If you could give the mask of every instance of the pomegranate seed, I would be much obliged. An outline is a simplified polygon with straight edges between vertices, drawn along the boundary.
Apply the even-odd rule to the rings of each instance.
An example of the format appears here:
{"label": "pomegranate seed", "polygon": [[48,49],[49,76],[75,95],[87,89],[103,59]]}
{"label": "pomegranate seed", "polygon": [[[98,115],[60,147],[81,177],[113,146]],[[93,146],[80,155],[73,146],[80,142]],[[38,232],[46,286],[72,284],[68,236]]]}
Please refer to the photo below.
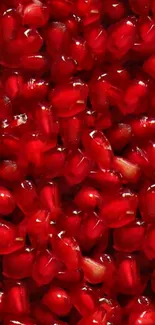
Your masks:
{"label": "pomegranate seed", "polygon": [[0,213],[5,216],[6,215],[10,214],[14,211],[15,207],[15,203],[12,193],[10,191],[3,187],[0,187]]}
{"label": "pomegranate seed", "polygon": [[86,285],[75,288],[71,293],[71,298],[74,305],[82,316],[86,316],[93,312],[94,310],[95,312],[96,305],[95,296],[93,292],[92,288],[87,285]]}
{"label": "pomegranate seed", "polygon": [[126,12],[125,4],[122,2],[124,1],[106,0],[105,1],[103,5],[103,11],[106,16],[113,21],[117,21],[121,19],[125,16]]}
{"label": "pomegranate seed", "polygon": [[82,112],[86,107],[86,102],[88,94],[88,89],[87,85],[80,80],[75,80],[75,81],[67,83],[63,85],[58,85],[51,91],[50,96],[50,100],[53,107],[56,111],[57,115],[60,117],[70,117],[75,115],[78,113]]}
{"label": "pomegranate seed", "polygon": [[52,183],[50,183],[44,187],[42,189],[40,193],[40,198],[42,205],[50,211],[52,216],[52,219],[55,220],[60,216],[61,212],[60,197],[59,190],[57,184],[55,184],[51,182]]}
{"label": "pomegranate seed", "polygon": [[145,184],[142,188],[140,192],[139,199],[139,206],[141,214],[142,217],[145,222],[152,223],[154,222],[154,216],[155,218],[154,211],[154,200],[153,200],[155,192],[154,191],[154,184]]}
{"label": "pomegranate seed", "polygon": [[[31,215],[34,212],[36,212],[39,206],[39,202],[38,198],[34,184],[31,181],[25,180],[22,182],[15,188],[14,193],[16,201],[18,205],[23,212],[23,213],[27,215]],[[26,201],[25,199],[26,196]]]}
{"label": "pomegranate seed", "polygon": [[85,149],[93,160],[94,160],[98,163],[99,167],[104,168],[110,168],[112,160],[112,150],[110,144],[104,135],[104,134],[100,131],[95,130],[91,132],[84,132],[83,137],[83,144],[85,148]]}
{"label": "pomegranate seed", "polygon": [[99,325],[102,324],[103,324],[103,325],[107,323],[107,316],[105,310],[101,309],[103,308],[99,308],[97,309],[92,313],[88,316],[83,317],[78,323],[78,325],[85,325],[83,324],[87,325],[90,324],[88,325],[93,325],[94,323]]}
{"label": "pomegranate seed", "polygon": [[120,157],[115,157],[114,159],[113,166],[116,171],[120,173],[123,178],[125,184],[126,182],[137,183],[139,181],[141,174],[139,166],[128,161]]}
{"label": "pomegranate seed", "polygon": [[137,197],[135,194],[127,190],[126,190],[121,193],[115,194],[115,196],[114,196],[108,200],[107,199],[101,208],[100,215],[100,216],[104,221],[106,225],[110,228],[118,228],[126,225],[130,223],[135,220],[137,207],[138,204]]}
{"label": "pomegranate seed", "polygon": [[114,324],[121,324],[122,316],[122,311],[120,306],[116,301],[112,299],[108,299],[104,297],[99,299],[100,305],[106,312],[107,314],[107,318],[109,322],[114,322]]}
{"label": "pomegranate seed", "polygon": [[16,226],[7,221],[0,220],[0,232],[1,236],[0,245],[0,251],[1,255],[4,255],[9,254],[18,250],[24,247],[24,239],[23,237],[19,237],[18,230]]}
{"label": "pomegranate seed", "polygon": [[94,189],[95,188],[87,187],[83,187],[77,194],[75,198],[75,203],[83,210],[95,209],[95,207],[101,204],[101,198],[99,192]]}
{"label": "pomegranate seed", "polygon": [[[55,82],[59,83],[61,79],[61,84],[63,79],[65,81],[66,80],[73,76],[76,72],[76,61],[74,60],[70,57],[62,55],[63,56],[57,56],[57,57],[51,66],[51,79]],[[59,70],[59,75],[58,77],[57,72]]]}
{"label": "pomegranate seed", "polygon": [[28,232],[32,246],[38,248],[43,248],[47,246],[49,230],[50,223],[50,214],[48,211],[44,210],[38,210],[35,214],[31,215],[31,216],[28,220]]}
{"label": "pomegranate seed", "polygon": [[42,4],[38,2],[38,4],[36,3],[29,4],[24,7],[22,15],[22,21],[23,25],[27,25],[39,28],[47,24],[49,18],[49,14],[48,7],[44,5],[40,5]]}
{"label": "pomegranate seed", "polygon": [[119,228],[114,230],[114,247],[116,250],[128,253],[131,253],[135,251],[141,250],[142,245],[144,240],[145,232],[145,226],[144,222],[138,221],[136,221],[132,223],[125,227]]}
{"label": "pomegranate seed", "polygon": [[117,285],[119,289],[119,293],[120,292],[124,294],[128,294],[135,295],[143,291],[143,286],[145,285],[141,283],[142,279],[141,280],[140,272],[136,259],[132,256],[125,256],[119,263],[117,277]]}
{"label": "pomegranate seed", "polygon": [[149,12],[151,4],[151,1],[149,0],[145,0],[141,1],[139,0],[133,1],[135,0],[129,0],[129,3],[131,7],[132,11],[139,15],[147,15]]}
{"label": "pomegranate seed", "polygon": [[19,316],[21,315],[25,315],[29,314],[29,307],[30,309],[29,303],[29,299],[27,291],[25,286],[22,282],[18,282],[10,286],[9,287],[6,292],[6,294],[4,298],[4,311],[5,309],[8,313]]}
{"label": "pomegranate seed", "polygon": [[58,122],[60,122],[60,133],[62,137],[63,142],[66,148],[73,148],[78,146],[80,142],[81,137],[83,128],[83,122],[80,115],[79,114],[70,118],[62,119]]}
{"label": "pomegranate seed", "polygon": [[105,31],[102,26],[98,25],[96,25],[92,27],[94,28],[89,27],[89,29],[86,29],[85,34],[85,38],[89,47],[96,58],[104,55],[105,54],[106,46],[107,36]]}
{"label": "pomegranate seed", "polygon": [[47,251],[42,252],[37,256],[33,265],[33,268],[31,268],[33,278],[38,285],[44,285],[50,283],[56,275],[57,275],[61,268],[61,265],[59,261],[57,261],[55,257],[50,251],[46,250]]}
{"label": "pomegranate seed", "polygon": [[112,147],[115,151],[120,151],[131,141],[132,135],[132,130],[130,125],[129,124],[119,123],[115,125],[108,130],[107,129],[106,135]]}
{"label": "pomegranate seed", "polygon": [[114,59],[120,59],[124,56],[125,56],[128,51],[133,47],[135,41],[136,31],[136,26],[132,18],[128,17],[130,18],[124,19],[122,20],[113,26],[109,29],[108,46],[108,50],[109,54],[111,54]]}
{"label": "pomegranate seed", "polygon": [[6,93],[11,100],[15,99],[16,98],[21,95],[22,90],[24,82],[23,78],[19,74],[16,74],[9,76],[6,81],[5,84],[5,89]]}
{"label": "pomegranate seed", "polygon": [[35,54],[31,55],[23,55],[21,58],[20,63],[20,67],[26,72],[42,74],[46,71],[47,63],[46,57],[44,55],[38,54]]}
{"label": "pomegranate seed", "polygon": [[68,315],[70,311],[72,306],[70,298],[68,294],[64,289],[57,287],[52,286],[49,290],[45,295],[43,298],[43,303],[48,306],[49,309],[59,316],[64,316]]}
{"label": "pomegranate seed", "polygon": [[52,22],[52,23],[48,25],[47,30],[45,34],[45,39],[47,46],[47,52],[53,57],[58,54],[62,56],[65,52],[66,47],[68,47],[70,43],[70,36],[65,24],[60,22]]}
{"label": "pomegranate seed", "polygon": [[64,232],[60,232],[60,233],[54,236],[50,240],[52,248],[54,252],[62,262],[66,265],[68,269],[75,269],[79,267],[80,259],[80,249],[77,242],[76,241],[73,237],[67,237],[65,233]]}
{"label": "pomegranate seed", "polygon": [[9,278],[16,279],[23,279],[31,276],[33,261],[34,263],[34,251],[33,249],[28,247],[23,247],[25,248],[21,250],[5,256],[3,258],[3,275]]}
{"label": "pomegranate seed", "polygon": [[145,253],[148,259],[153,259],[155,255],[155,251],[154,240],[153,241],[155,231],[154,226],[151,226],[150,224],[146,230],[146,235],[144,239],[143,246],[144,253]]}
{"label": "pomegranate seed", "polygon": [[90,169],[90,163],[88,159],[84,153],[80,150],[78,148],[78,151],[74,153],[71,153],[68,157],[68,161],[67,161],[65,166],[64,175],[68,182],[73,185],[76,184],[78,184],[84,180],[88,174]]}

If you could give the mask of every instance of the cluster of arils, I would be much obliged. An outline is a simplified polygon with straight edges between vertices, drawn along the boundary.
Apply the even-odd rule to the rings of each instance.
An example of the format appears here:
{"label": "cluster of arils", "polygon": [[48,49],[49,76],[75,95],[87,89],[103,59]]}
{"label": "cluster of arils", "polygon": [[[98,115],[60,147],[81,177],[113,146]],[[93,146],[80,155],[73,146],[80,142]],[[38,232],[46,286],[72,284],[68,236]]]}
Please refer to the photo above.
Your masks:
{"label": "cluster of arils", "polygon": [[151,325],[155,325],[155,0],[1,0],[0,6],[0,200],[0,322],[5,325],[17,324],[22,325]]}

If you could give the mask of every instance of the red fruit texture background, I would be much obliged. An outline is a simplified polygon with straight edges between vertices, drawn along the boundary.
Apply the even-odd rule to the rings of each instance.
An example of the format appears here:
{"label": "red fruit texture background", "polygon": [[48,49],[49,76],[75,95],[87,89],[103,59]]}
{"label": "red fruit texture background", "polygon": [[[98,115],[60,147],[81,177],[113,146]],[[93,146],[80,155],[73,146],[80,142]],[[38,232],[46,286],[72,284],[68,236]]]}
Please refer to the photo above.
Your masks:
{"label": "red fruit texture background", "polygon": [[0,0],[0,7],[0,325],[155,325],[155,0]]}

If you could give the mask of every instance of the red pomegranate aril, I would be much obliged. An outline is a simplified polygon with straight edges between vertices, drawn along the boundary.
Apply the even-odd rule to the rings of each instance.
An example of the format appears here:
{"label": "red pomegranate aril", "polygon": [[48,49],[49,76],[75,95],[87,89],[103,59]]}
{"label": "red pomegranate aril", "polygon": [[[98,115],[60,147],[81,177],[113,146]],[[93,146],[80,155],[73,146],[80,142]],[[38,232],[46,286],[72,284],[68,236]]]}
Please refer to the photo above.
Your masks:
{"label": "red pomegranate aril", "polygon": [[31,269],[32,273],[32,277],[39,286],[46,285],[44,284],[49,284],[57,275],[61,270],[62,266],[61,264],[56,258],[49,250],[46,250],[41,252],[37,255],[32,268]]}
{"label": "red pomegranate aril", "polygon": [[124,1],[114,0],[105,0],[103,6],[103,12],[107,17],[113,21],[118,21],[124,17],[126,13],[126,8],[124,3],[122,2]]}
{"label": "red pomegranate aril", "polygon": [[87,84],[86,84],[80,80],[76,80],[65,84],[58,85],[51,91],[50,96],[50,101],[52,105],[56,112],[57,116],[62,117],[71,117],[85,110],[88,93],[88,88]]}
{"label": "red pomegranate aril", "polygon": [[73,185],[81,183],[87,176],[90,170],[90,162],[86,155],[79,149],[74,153],[73,151],[72,153],[68,155],[68,159],[66,162],[64,170],[64,175],[70,185]]}
{"label": "red pomegranate aril", "polygon": [[73,287],[74,283],[76,286],[76,284],[80,284],[82,282],[83,278],[83,271],[80,269],[73,270],[65,269],[63,270],[65,271],[60,271],[57,276],[56,279],[60,281],[58,282],[67,289],[69,290]]}
{"label": "red pomegranate aril", "polygon": [[61,55],[65,54],[66,50],[67,50],[70,43],[70,36],[65,24],[60,22],[52,22],[47,28],[47,30],[45,34],[45,39],[47,46],[47,51],[54,59],[57,54]]}
{"label": "red pomegranate aril", "polygon": [[139,166],[136,164],[134,164],[127,160],[122,158],[123,157],[114,157],[113,166],[114,170],[115,170],[119,173],[120,173],[123,178],[123,182],[126,183],[130,182],[133,183],[138,183],[139,179],[140,179],[141,173]]}
{"label": "red pomegranate aril", "polygon": [[[58,83],[62,83],[62,81],[69,80],[76,72],[76,68],[77,64],[75,60],[74,61],[72,57],[61,55],[63,56],[57,56],[57,57],[54,61],[51,66],[51,80]],[[59,71],[59,76],[57,73],[58,69]]]}
{"label": "red pomegranate aril", "polygon": [[78,115],[68,118],[63,118],[59,121],[60,125],[60,133],[62,137],[63,142],[66,148],[73,148],[78,146],[80,142],[84,125],[82,117],[79,113]]}
{"label": "red pomegranate aril", "polygon": [[25,6],[22,13],[22,21],[23,25],[27,25],[32,26],[38,28],[43,27],[48,22],[49,16],[49,11],[47,6],[38,2],[38,4],[32,3]]}
{"label": "red pomegranate aril", "polygon": [[25,55],[21,57],[20,62],[20,68],[24,70],[26,72],[28,71],[29,73],[42,74],[46,71],[47,65],[47,61],[45,56],[40,54],[34,54],[32,55]]}
{"label": "red pomegranate aril", "polygon": [[150,10],[151,4],[151,0],[129,0],[129,4],[133,12],[139,15],[145,16],[148,15],[148,14]]}
{"label": "red pomegranate aril", "polygon": [[12,103],[9,97],[2,93],[1,95],[0,93],[0,105],[1,109],[0,114],[0,121],[7,120],[5,119],[10,119],[12,116]]}
{"label": "red pomegranate aril", "polygon": [[81,261],[81,266],[83,270],[85,279],[88,282],[92,284],[98,284],[104,282],[102,281],[107,281],[108,277],[108,274],[107,274],[109,271],[107,267],[106,263],[102,263],[99,259],[99,261],[92,259],[88,257],[83,257]]}
{"label": "red pomegranate aril", "polygon": [[1,18],[1,35],[4,42],[8,42],[13,38],[14,38],[17,32],[20,25],[20,17],[17,12],[13,9],[9,9],[4,12],[2,17]]}
{"label": "red pomegranate aril", "polygon": [[66,158],[66,149],[63,147],[58,146],[55,150],[51,150],[44,153],[42,164],[43,168],[43,174],[48,178],[51,180],[52,178],[62,176],[64,171],[64,167]]}
{"label": "red pomegranate aril", "polygon": [[17,163],[16,161],[8,160],[3,160],[0,164],[0,178],[5,181],[11,183],[19,181],[21,181],[25,175],[25,170],[21,167]]}
{"label": "red pomegranate aril", "polygon": [[75,289],[71,291],[71,298],[72,302],[75,307],[79,312],[82,316],[86,316],[93,312],[95,310],[96,306],[96,298],[93,292],[92,288],[87,285],[83,285],[85,286],[75,287]]}
{"label": "red pomegranate aril", "polygon": [[56,145],[56,138],[59,131],[59,125],[57,120],[52,109],[52,106],[47,102],[40,102],[36,104],[36,108],[35,111],[34,116],[36,120],[36,124],[39,130],[40,131],[42,132],[44,136],[48,137],[54,140]]}
{"label": "red pomegranate aril", "polygon": [[70,48],[71,54],[74,59],[77,63],[77,70],[89,70],[92,68],[93,64],[93,59],[92,54],[91,54],[87,43],[84,39],[80,38],[75,38],[77,39],[73,39]]}
{"label": "red pomegranate aril", "polygon": [[52,247],[52,249],[56,256],[61,261],[66,265],[69,270],[74,270],[80,267],[80,249],[78,244],[74,237],[67,237],[67,235],[63,231],[58,234],[54,236],[50,239],[50,243]]}
{"label": "red pomegranate aril", "polygon": [[[128,224],[135,220],[138,202],[137,195],[129,190],[125,190],[121,193],[117,194],[117,193],[112,196],[108,201],[103,202],[100,213],[100,216],[108,227],[111,228],[119,228]],[[103,200],[104,198],[104,193],[103,195]]]}
{"label": "red pomegranate aril", "polygon": [[80,248],[85,252],[90,252],[93,248],[97,249],[97,246],[101,244],[101,248],[102,252],[105,251],[108,245],[109,234],[108,230],[105,226],[104,223],[95,212],[92,213],[88,212],[90,213],[84,217],[81,221],[80,229],[78,229],[77,238],[80,245]]}
{"label": "red pomegranate aril", "polygon": [[5,83],[5,91],[8,97],[12,100],[13,100],[20,96],[21,95],[24,83],[24,81],[23,77],[19,74],[15,73],[17,74],[12,75],[8,77]]}
{"label": "red pomegranate aril", "polygon": [[125,106],[122,110],[123,115],[130,114],[138,112],[141,113],[145,112],[148,107],[148,84],[144,82],[141,80],[133,80],[125,92],[124,101],[125,102]]}
{"label": "red pomegranate aril", "polygon": [[101,0],[96,0],[98,1],[92,0],[87,0],[89,1],[82,0],[78,0],[76,6],[77,7],[77,11],[80,17],[82,17],[82,19],[84,26],[87,26],[99,21],[100,21],[101,14],[102,4]]}
{"label": "red pomegranate aril", "polygon": [[27,292],[26,286],[21,282],[17,282],[9,287],[6,292],[4,299],[4,311],[5,309],[8,313],[9,314],[20,316],[29,314],[30,309],[28,293]]}
{"label": "red pomegranate aril", "polygon": [[130,144],[130,142],[132,138],[132,130],[130,124],[120,123],[118,123],[107,130],[106,135],[113,149],[113,150],[117,151],[121,151],[129,142]]}
{"label": "red pomegranate aril", "polygon": [[120,59],[126,55],[129,50],[133,47],[135,41],[136,31],[136,26],[131,17],[124,19],[119,22],[116,24],[110,27],[109,31],[108,40],[108,51],[111,56],[115,59]]}
{"label": "red pomegranate aril", "polygon": [[23,279],[31,276],[33,261],[34,263],[34,251],[32,248],[28,247],[24,247],[23,249],[3,257],[3,275],[6,277],[13,279]]}
{"label": "red pomegranate aril", "polygon": [[139,266],[138,265],[136,260],[134,256],[126,256],[119,262],[117,274],[117,287],[119,292],[124,294],[131,295],[135,295],[139,294],[143,290],[141,281],[142,281],[140,274]]}
{"label": "red pomegranate aril", "polygon": [[7,44],[6,48],[9,56],[20,56],[28,54],[30,55],[35,54],[39,51],[43,44],[43,39],[39,33],[38,31],[33,28],[28,29],[24,28],[21,27],[18,31],[16,39],[11,39],[11,41]]}
{"label": "red pomegranate aril", "polygon": [[68,208],[64,209],[64,212],[61,216],[58,222],[59,228],[65,230],[71,236],[75,237],[77,234],[80,228],[80,225],[84,214],[81,210],[76,207],[76,205],[67,206],[67,207]]}
{"label": "red pomegranate aril", "polygon": [[155,258],[155,246],[154,241],[155,229],[153,225],[148,225],[147,230],[146,228],[146,233],[143,244],[143,249],[145,254],[149,260],[151,260]]}
{"label": "red pomegranate aril", "polygon": [[68,30],[72,36],[76,36],[78,33],[79,32],[81,31],[82,27],[82,22],[80,17],[75,14],[71,14],[66,21],[65,24]]}
{"label": "red pomegranate aril", "polygon": [[72,13],[73,7],[73,0],[68,1],[66,0],[49,0],[49,2],[48,2],[52,17],[55,19],[59,18],[60,20],[69,16],[70,13]]}
{"label": "red pomegranate aril", "polygon": [[98,206],[100,206],[102,201],[101,197],[99,193],[95,188],[91,187],[82,187],[80,191],[77,194],[75,198],[75,202],[79,208],[81,208],[83,210],[93,210]]}
{"label": "red pomegranate aril", "polygon": [[129,150],[127,150],[125,155],[127,159],[133,163],[137,164],[141,169],[146,176],[147,174],[147,177],[151,174],[149,173],[153,171],[151,169],[150,171],[150,166],[147,153],[146,152],[141,146],[134,145],[130,147],[129,146]]}
{"label": "red pomegranate aril", "polygon": [[17,204],[21,210],[22,210],[25,215],[31,215],[36,212],[39,207],[39,199],[37,195],[36,189],[34,185],[31,181],[25,180],[19,184],[18,185],[14,190],[14,193]]}
{"label": "red pomegranate aril", "polygon": [[144,221],[148,223],[154,223],[155,221],[155,208],[154,204],[155,188],[154,184],[144,184],[139,193],[139,207],[141,215]]}
{"label": "red pomegranate aril", "polygon": [[119,175],[114,171],[104,169],[106,170],[95,169],[97,170],[91,170],[89,176],[89,177],[97,187],[98,188],[102,189],[105,188],[111,188],[109,187],[119,188],[121,184],[121,179]]}
{"label": "red pomegranate aril", "polygon": [[122,311],[120,305],[115,300],[104,297],[102,299],[102,296],[99,300],[100,306],[106,311],[107,315],[107,319],[108,321],[113,323],[117,325],[121,324],[122,318]]}
{"label": "red pomegranate aril", "polygon": [[3,214],[1,215],[6,216],[10,214],[14,211],[16,205],[15,202],[14,198],[11,192],[5,188],[4,187],[0,187],[0,214]]}
{"label": "red pomegranate aril", "polygon": [[120,252],[132,253],[132,252],[141,250],[141,246],[142,247],[145,235],[145,223],[141,221],[136,221],[132,223],[125,227],[119,228],[114,230],[113,237],[114,242],[114,246],[115,250],[122,251]]}
{"label": "red pomegranate aril", "polygon": [[40,197],[41,203],[43,207],[48,209],[51,213],[52,220],[57,220],[57,219],[61,214],[62,213],[61,209],[60,196],[59,189],[57,184],[53,182],[50,182],[50,183],[43,187],[40,193]]}
{"label": "red pomegranate aril", "polygon": [[19,236],[17,227],[9,222],[1,219],[0,222],[0,239],[1,237],[0,244],[0,254],[3,255],[9,254],[20,249],[24,247],[25,241],[24,243],[24,238]]}
{"label": "red pomegranate aril", "polygon": [[29,238],[33,247],[38,248],[45,248],[47,245],[48,241],[48,237],[50,225],[51,214],[46,210],[38,210],[35,214],[31,215],[28,219],[28,232]]}
{"label": "red pomegranate aril", "polygon": [[153,308],[151,308],[151,309],[147,311],[142,311],[144,312],[137,314],[139,313],[132,313],[129,318],[129,323],[128,323],[129,325],[146,324],[153,325],[155,320],[155,313]]}
{"label": "red pomegranate aril", "polygon": [[102,26],[103,25],[96,25],[92,27],[90,26],[89,28],[85,30],[85,38],[89,47],[96,58],[99,57],[99,58],[102,57],[102,61],[106,50],[107,39],[107,35],[106,32]]}
{"label": "red pomegranate aril", "polygon": [[131,299],[125,307],[124,310],[124,314],[126,315],[130,315],[130,313],[135,312],[140,312],[140,313],[144,311],[148,310],[152,307],[151,305],[151,301],[148,297],[144,296],[138,296],[136,297]]}
{"label": "red pomegranate aril", "polygon": [[88,153],[90,157],[91,158],[98,164],[101,169],[108,169],[111,167],[112,161],[113,156],[112,149],[109,142],[102,132],[100,131],[95,130],[93,131],[85,131],[82,137],[82,141],[85,149]]}
{"label": "red pomegranate aril", "polygon": [[61,317],[66,316],[68,315],[72,307],[72,305],[70,297],[68,293],[64,289],[57,287],[52,286],[49,290],[44,296],[43,299],[43,303],[48,306],[49,309],[57,315]]}
{"label": "red pomegranate aril", "polygon": [[2,291],[0,291],[0,320],[3,320],[4,318],[4,292]]}
{"label": "red pomegranate aril", "polygon": [[144,63],[143,68],[145,72],[149,74],[152,78],[155,78],[155,55],[153,55],[147,59]]}
{"label": "red pomegranate aril", "polygon": [[33,304],[32,314],[33,316],[39,324],[50,325],[48,324],[53,324],[54,320],[56,323],[56,316],[44,305],[38,302],[34,303],[36,304]]}
{"label": "red pomegranate aril", "polygon": [[47,81],[40,79],[36,79],[32,78],[26,82],[23,86],[21,95],[26,99],[29,100],[43,100],[46,96],[48,92],[48,85],[49,85]]}
{"label": "red pomegranate aril", "polygon": [[107,315],[104,309],[102,308],[97,308],[94,312],[89,315],[86,316],[81,319],[78,323],[78,325],[93,325],[95,323],[97,325],[106,325],[107,323]]}
{"label": "red pomegranate aril", "polygon": [[155,119],[150,117],[144,116],[143,117],[132,120],[130,123],[132,131],[134,137],[139,140],[144,139],[149,139],[154,136],[155,132]]}

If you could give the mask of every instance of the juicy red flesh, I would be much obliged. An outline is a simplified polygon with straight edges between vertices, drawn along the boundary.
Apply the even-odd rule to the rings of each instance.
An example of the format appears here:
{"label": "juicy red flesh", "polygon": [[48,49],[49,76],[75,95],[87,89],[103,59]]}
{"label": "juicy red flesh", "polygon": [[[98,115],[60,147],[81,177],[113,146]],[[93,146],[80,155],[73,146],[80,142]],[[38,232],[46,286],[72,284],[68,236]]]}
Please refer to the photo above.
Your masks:
{"label": "juicy red flesh", "polygon": [[13,325],[155,325],[155,0],[0,0],[0,201],[0,324]]}

